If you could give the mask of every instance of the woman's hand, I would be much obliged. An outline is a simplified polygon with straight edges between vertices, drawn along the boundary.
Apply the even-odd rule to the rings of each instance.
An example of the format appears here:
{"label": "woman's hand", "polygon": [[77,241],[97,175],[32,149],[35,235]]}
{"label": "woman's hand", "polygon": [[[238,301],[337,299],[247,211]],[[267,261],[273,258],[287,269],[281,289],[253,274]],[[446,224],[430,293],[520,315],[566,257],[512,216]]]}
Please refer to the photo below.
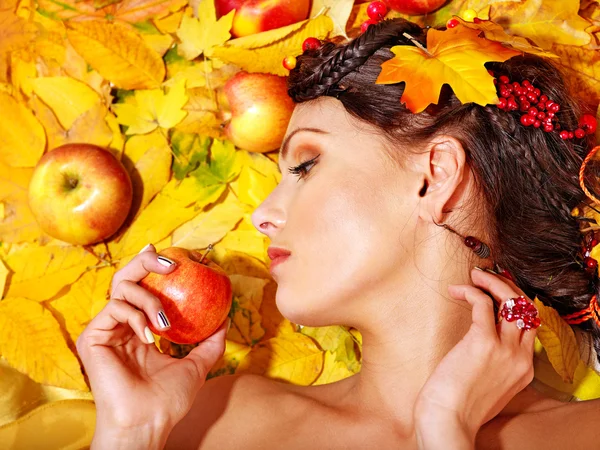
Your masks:
{"label": "woman's hand", "polygon": [[207,373],[224,351],[226,328],[226,323],[214,334],[195,348],[184,359],[177,359],[161,353],[149,339],[153,336],[146,327],[149,319],[157,329],[164,329],[159,321],[158,314],[162,309],[160,301],[137,283],[150,272],[165,274],[173,270],[174,264],[168,267],[160,263],[153,246],[149,245],[113,277],[109,303],[89,323],[77,340],[76,346],[88,376],[96,405],[97,416],[96,429],[91,448],[120,448],[135,449],[162,448],[171,430],[188,412],[198,391],[204,383]]}
{"label": "woman's hand", "polygon": [[527,386],[533,380],[533,355],[536,330],[521,331],[515,323],[502,320],[496,325],[492,298],[486,292],[492,295],[501,307],[509,298],[515,298],[521,295],[527,298],[512,282],[502,276],[475,269],[472,273],[472,280],[476,287],[468,285],[455,285],[448,287],[451,297],[469,302],[472,306],[473,323],[465,336],[441,361],[420,392],[414,410],[419,446],[428,450],[436,448],[474,449],[475,437],[480,427],[499,413],[515,395]]}

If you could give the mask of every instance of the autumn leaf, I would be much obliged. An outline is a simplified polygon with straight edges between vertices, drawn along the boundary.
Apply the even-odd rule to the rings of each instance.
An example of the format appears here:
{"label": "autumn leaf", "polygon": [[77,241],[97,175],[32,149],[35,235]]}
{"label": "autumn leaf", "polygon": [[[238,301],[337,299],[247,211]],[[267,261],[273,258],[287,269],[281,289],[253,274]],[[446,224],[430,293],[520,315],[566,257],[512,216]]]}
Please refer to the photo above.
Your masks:
{"label": "autumn leaf", "polygon": [[6,297],[25,297],[32,300],[41,301],[49,299],[78,279],[83,272],[96,265],[99,260],[80,246],[63,245],[47,245],[43,246],[29,245],[11,252],[3,261],[13,274],[6,293]]}
{"label": "autumn leaf", "polygon": [[198,134],[222,140],[226,138],[222,124],[223,120],[219,118],[220,114],[219,107],[214,90],[207,88],[198,87],[187,91],[190,99],[183,109],[189,114],[176,126],[177,131],[182,131],[188,133]]}
{"label": "autumn leaf", "polygon": [[348,39],[346,32],[346,25],[350,16],[354,4],[354,0],[313,0],[311,9],[309,15],[310,18],[314,18],[319,14],[324,14],[331,18],[333,23],[333,29],[330,37],[341,35]]}
{"label": "autumn leaf", "polygon": [[574,332],[568,324],[561,318],[556,310],[543,304],[537,297],[534,301],[539,313],[542,325],[537,332],[537,337],[542,344],[553,367],[566,383],[572,383],[575,370],[580,359],[579,350],[579,346],[576,340]]}
{"label": "autumn leaf", "polygon": [[287,55],[296,56],[302,53],[302,44],[307,37],[314,37],[320,39],[326,38],[333,29],[333,22],[328,16],[322,15],[315,18],[293,24],[283,27],[227,41],[224,45],[214,47],[205,53],[208,57],[217,58],[221,61],[234,64],[249,72],[261,72],[279,75],[288,75],[288,70],[281,65],[283,60]]}
{"label": "autumn leaf", "polygon": [[266,332],[261,325],[262,319],[259,310],[261,306],[264,286],[268,283],[268,280],[261,278],[250,277],[242,275],[232,274],[229,275],[232,285],[233,298],[232,307],[230,313],[232,320],[231,328],[228,334],[228,339],[232,340],[241,344],[253,346],[259,342]]}
{"label": "autumn leaf", "polygon": [[94,307],[97,302],[106,305],[110,287],[110,283],[115,272],[114,267],[109,266],[93,270],[87,271],[75,282],[71,285],[68,291],[64,294],[46,303],[48,307],[54,314],[69,334],[71,340],[74,344],[85,327],[95,315]]}
{"label": "autumn leaf", "polygon": [[272,338],[256,345],[239,364],[236,373],[249,373],[260,374],[273,379],[284,380],[295,385],[310,385],[316,380],[322,371],[324,354],[310,338],[299,333],[293,333]]}
{"label": "autumn leaf", "polygon": [[241,154],[243,158],[242,161],[243,166],[238,179],[231,183],[231,187],[241,201],[251,206],[256,207],[265,200],[277,185],[282,177],[277,164],[265,155],[259,153],[243,151]]}
{"label": "autumn leaf", "polygon": [[142,90],[136,90],[131,102],[113,104],[112,107],[117,117],[117,121],[122,124],[128,126],[126,134],[143,134],[154,130],[158,127],[165,128],[171,128],[178,124],[188,114],[182,109],[188,99],[185,88],[185,81],[181,80],[178,84],[168,88],[168,93],[165,94],[162,89]]}
{"label": "autumn leaf", "polygon": [[118,21],[135,24],[150,19],[163,17],[171,11],[176,11],[186,4],[187,0],[104,0],[99,4],[98,0],[66,0],[62,1],[46,0],[37,0],[39,12],[54,19],[72,22],[94,20],[112,22]]}
{"label": "autumn leaf", "polygon": [[7,359],[11,366],[26,374],[39,383],[50,384],[68,389],[89,390],[84,380],[78,360],[68,347],[59,325],[50,312],[40,304],[32,300],[14,297],[0,301],[0,354]]}
{"label": "autumn leaf", "polygon": [[211,139],[197,134],[186,133],[175,130],[171,137],[171,142],[174,158],[172,167],[175,178],[181,180],[187,176],[187,174],[197,168],[202,162],[206,162],[209,147],[211,143]]}
{"label": "autumn leaf", "polygon": [[597,105],[600,101],[600,52],[570,45],[568,46],[554,44],[551,50],[561,58],[556,63],[562,68],[562,72],[565,76],[572,91],[583,100],[593,105]]}
{"label": "autumn leaf", "polygon": [[118,87],[124,89],[148,89],[157,88],[165,77],[165,67],[160,55],[147,45],[138,33],[119,23],[106,23],[95,21],[87,21],[79,23],[68,22],[67,36],[70,42],[78,53],[95,69],[105,78]]}
{"label": "autumn leaf", "polygon": [[0,92],[0,105],[2,105],[3,118],[0,122],[0,159],[6,164],[12,167],[34,167],[44,152],[46,143],[46,138],[44,130],[40,123],[28,108],[6,93]]}
{"label": "autumn leaf", "polygon": [[430,104],[437,104],[442,86],[448,84],[462,103],[473,102],[483,106],[498,103],[497,91],[492,78],[483,64],[490,61],[504,61],[520,53],[507,48],[496,42],[478,37],[481,31],[469,29],[461,25],[445,31],[430,29],[427,35],[427,53],[420,48],[406,45],[395,46],[390,49],[396,56],[382,64],[382,70],[376,81],[377,84],[389,84],[401,82],[407,83],[401,100],[413,114],[421,112]]}
{"label": "autumn leaf", "polygon": [[251,347],[243,344],[238,343],[228,339],[226,342],[226,347],[223,355],[211,369],[207,377],[209,379],[218,376],[234,374],[241,361],[246,357],[251,350]]}
{"label": "autumn leaf", "polygon": [[37,33],[37,29],[34,24],[14,14],[11,7],[6,9],[2,8],[0,11],[0,82],[7,81],[8,72],[7,60],[9,53],[28,45],[32,40],[36,38]]}
{"label": "autumn leaf", "polygon": [[347,364],[343,361],[337,359],[336,354],[327,350],[324,354],[323,368],[321,373],[317,379],[312,384],[313,386],[333,383],[349,377],[356,373],[349,369]]}
{"label": "autumn leaf", "polygon": [[590,43],[591,36],[585,31],[591,24],[578,15],[579,1],[545,0],[526,0],[520,3],[493,3],[490,13],[490,20],[502,24],[508,33],[517,35],[531,39],[537,45],[545,49],[550,49],[552,44],[575,45],[581,46]]}
{"label": "autumn leaf", "polygon": [[204,0],[199,3],[197,14],[193,15],[190,7],[184,14],[179,28],[176,33],[182,43],[178,46],[178,50],[186,59],[191,60],[197,57],[212,47],[223,44],[231,37],[230,31],[233,21],[235,10],[231,11],[217,21],[216,16],[214,1],[210,0]]}

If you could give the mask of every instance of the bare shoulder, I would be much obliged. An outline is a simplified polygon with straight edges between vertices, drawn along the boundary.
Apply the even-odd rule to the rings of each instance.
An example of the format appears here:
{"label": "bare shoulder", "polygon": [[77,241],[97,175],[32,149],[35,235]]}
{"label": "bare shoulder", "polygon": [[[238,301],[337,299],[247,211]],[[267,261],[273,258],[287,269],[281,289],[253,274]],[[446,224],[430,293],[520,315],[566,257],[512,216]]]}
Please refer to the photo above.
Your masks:
{"label": "bare shoulder", "polygon": [[278,428],[278,423],[283,424],[290,419],[290,412],[301,410],[303,403],[308,407],[312,400],[302,394],[298,387],[268,379],[261,376],[247,374],[216,377],[208,381],[199,392],[189,413],[174,428],[166,445],[166,449],[188,450],[237,447],[250,448],[254,445],[250,442],[257,436],[264,436],[264,432]]}
{"label": "bare shoulder", "polygon": [[538,407],[534,407],[510,414],[500,415],[482,427],[477,437],[477,448],[489,450],[518,448],[575,449],[591,448],[600,442],[600,399],[578,402],[570,402],[548,401]]}

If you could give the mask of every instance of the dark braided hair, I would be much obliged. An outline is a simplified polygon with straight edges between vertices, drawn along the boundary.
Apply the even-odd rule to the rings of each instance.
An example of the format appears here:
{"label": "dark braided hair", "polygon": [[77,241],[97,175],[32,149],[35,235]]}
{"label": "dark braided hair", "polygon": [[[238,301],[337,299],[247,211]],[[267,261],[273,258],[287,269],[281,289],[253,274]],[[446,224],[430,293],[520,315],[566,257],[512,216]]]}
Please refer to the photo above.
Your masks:
{"label": "dark braided hair", "polygon": [[[383,20],[355,39],[344,43],[323,42],[319,49],[307,50],[297,58],[297,64],[288,77],[288,93],[295,102],[305,102],[324,96],[336,96],[350,114],[360,120],[376,126],[390,143],[389,150],[395,160],[402,162],[401,148],[414,148],[440,134],[451,134],[462,143],[482,199],[478,212],[487,223],[486,239],[498,264],[511,272],[517,285],[531,298],[537,297],[563,315],[586,308],[599,286],[597,274],[584,270],[582,262],[582,234],[579,220],[571,214],[573,208],[580,206],[586,197],[579,185],[578,174],[582,161],[591,146],[591,140],[562,140],[559,134],[521,125],[519,111],[507,112],[494,105],[482,106],[472,103],[462,104],[447,85],[443,87],[438,105],[431,105],[420,114],[412,114],[400,101],[405,83],[378,85],[375,81],[381,70],[381,63],[395,56],[389,49],[396,45],[414,45],[414,39],[425,47],[427,30],[409,21],[399,18]],[[485,65],[497,76],[506,75],[513,81],[528,80],[562,107],[557,117],[564,129],[576,129],[583,110],[571,94],[558,68],[545,58],[525,53],[503,63],[491,62]],[[575,326],[592,333],[596,350],[600,355],[600,329],[592,319]]]}

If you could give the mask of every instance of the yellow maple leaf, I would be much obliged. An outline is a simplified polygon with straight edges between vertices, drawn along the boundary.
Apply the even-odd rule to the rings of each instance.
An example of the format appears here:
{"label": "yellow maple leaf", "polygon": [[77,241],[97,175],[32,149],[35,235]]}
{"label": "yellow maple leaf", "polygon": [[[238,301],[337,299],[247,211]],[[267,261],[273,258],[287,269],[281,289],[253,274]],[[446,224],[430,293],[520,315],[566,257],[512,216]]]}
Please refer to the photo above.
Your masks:
{"label": "yellow maple leaf", "polygon": [[282,62],[286,56],[296,56],[302,53],[302,42],[309,37],[314,37],[320,39],[326,39],[333,28],[333,23],[330,17],[323,14],[318,17],[275,29],[227,41],[224,45],[211,48],[205,52],[206,56],[219,59],[224,62],[234,64],[249,72],[261,72],[279,75],[288,75],[289,71],[283,67]]}
{"label": "yellow maple leaf", "polygon": [[537,337],[543,346],[552,365],[565,382],[572,383],[575,371],[580,360],[579,347],[573,331],[569,325],[561,318],[556,310],[545,305],[536,297],[534,301],[537,308],[542,325],[537,331]]}
{"label": "yellow maple leaf", "polygon": [[32,300],[14,297],[5,299],[0,302],[0,354],[7,359],[11,366],[28,375],[35,381],[46,384],[50,384],[68,389],[88,390],[78,360],[68,347],[59,325],[51,313],[40,304]]}
{"label": "yellow maple leaf", "polygon": [[39,97],[52,109],[62,126],[66,129],[70,129],[76,119],[95,105],[100,102],[100,98],[95,91],[83,83],[70,77],[42,77],[31,80],[32,87],[35,94]]}
{"label": "yellow maple leaf", "polygon": [[134,192],[134,204],[138,214],[146,207],[151,200],[169,181],[171,174],[172,153],[168,142],[163,134],[158,129],[144,135],[133,136],[126,141],[124,152],[126,156],[124,160],[124,165],[131,175]]}
{"label": "yellow maple leaf", "polygon": [[209,379],[213,377],[232,374],[235,373],[239,364],[247,355],[251,351],[251,347],[243,344],[238,343],[228,339],[226,342],[226,347],[223,355],[212,368],[207,378]]}
{"label": "yellow maple leaf", "polygon": [[46,303],[51,310],[64,322],[64,326],[68,333],[73,343],[75,343],[80,334],[89,322],[94,316],[93,306],[97,302],[106,303],[106,299],[108,295],[111,281],[115,271],[114,267],[109,266],[86,272],[75,282],[71,285],[69,290],[65,294]]}
{"label": "yellow maple leaf", "polygon": [[217,21],[214,2],[209,0],[204,0],[199,3],[197,14],[192,15],[192,11],[189,7],[184,14],[179,28],[176,33],[182,43],[178,46],[178,52],[189,60],[196,58],[207,50],[217,45],[221,45],[231,37],[230,31],[233,21],[235,10],[231,11]]}
{"label": "yellow maple leaf", "polygon": [[185,87],[185,79],[169,88],[166,95],[162,89],[142,90],[136,90],[132,102],[112,104],[112,108],[117,116],[117,121],[122,124],[129,126],[125,134],[143,134],[152,131],[158,127],[167,129],[175,126],[188,114],[182,109],[188,99]]}
{"label": "yellow maple leaf", "polygon": [[240,202],[232,192],[228,191],[227,197],[223,202],[216,204],[209,209],[200,213],[190,221],[175,230],[172,235],[172,245],[188,248],[207,248],[209,244],[213,244],[223,238],[241,219],[244,213],[251,212],[247,206]]}
{"label": "yellow maple leaf", "polygon": [[2,105],[2,120],[0,120],[0,159],[9,166],[16,167],[34,167],[45,150],[46,138],[43,127],[30,110],[7,93],[0,92],[0,105]]}
{"label": "yellow maple leaf", "polygon": [[473,102],[483,106],[498,103],[497,91],[492,78],[483,64],[490,61],[504,61],[521,53],[503,46],[499,43],[478,37],[481,32],[459,25],[445,31],[430,29],[427,35],[427,52],[420,48],[407,45],[394,46],[390,50],[396,55],[381,65],[382,69],[376,81],[377,84],[388,84],[405,82],[405,88],[401,100],[413,114],[421,112],[430,104],[437,104],[442,86],[448,84],[462,103]]}
{"label": "yellow maple leaf", "polygon": [[336,382],[349,377],[356,373],[348,368],[348,366],[344,361],[338,360],[335,353],[327,350],[324,354],[324,360],[322,372],[316,380],[312,384],[313,386],[327,384]]}
{"label": "yellow maple leaf", "polygon": [[236,373],[249,373],[260,374],[273,379],[282,380],[298,385],[310,385],[317,379],[321,372],[323,367],[324,352],[314,343],[312,339],[299,333],[293,333],[275,337],[257,344],[239,364]]}
{"label": "yellow maple leaf", "polygon": [[259,342],[266,332],[261,325],[262,319],[259,310],[262,304],[263,292],[263,288],[269,281],[262,278],[258,278],[235,274],[231,274],[229,277],[232,283],[233,301],[230,316],[232,320],[231,328],[228,334],[228,339],[246,345],[252,346]]}
{"label": "yellow maple leaf", "polygon": [[165,67],[161,56],[146,44],[139,34],[121,23],[106,23],[98,21],[88,21],[80,23],[68,21],[67,37],[74,48],[86,61],[106,79],[119,88],[126,89],[148,89],[157,88],[163,80],[165,75]]}
{"label": "yellow maple leaf", "polygon": [[568,45],[587,45],[592,38],[585,30],[590,26],[589,22],[578,15],[579,1],[547,0],[526,0],[519,3],[494,3],[491,8],[490,17],[494,22],[502,24],[508,33],[530,38],[537,45],[545,49],[550,49],[553,43]]}
{"label": "yellow maple leaf", "polygon": [[309,16],[310,18],[314,18],[320,14],[324,14],[331,18],[333,22],[333,29],[329,38],[340,35],[348,39],[346,32],[346,25],[352,11],[354,2],[346,0],[313,0]]}
{"label": "yellow maple leaf", "polygon": [[27,20],[18,16],[13,12],[13,8],[0,8],[0,81],[6,81],[8,77],[7,55],[11,52],[28,45],[37,36],[37,29],[35,25]]}
{"label": "yellow maple leaf", "polygon": [[30,242],[39,241],[44,239],[45,235],[35,219],[28,205],[28,186],[33,172],[33,168],[14,168],[7,165],[0,161],[0,191],[2,195],[1,199],[4,211],[4,216],[0,221],[0,239],[3,243],[3,247],[7,247],[5,243]]}
{"label": "yellow maple leaf", "polygon": [[97,259],[83,248],[78,246],[64,245],[47,245],[43,246],[29,245],[10,252],[4,261],[7,266],[13,273],[8,285],[6,297],[24,297],[38,301],[48,300],[80,277],[83,272],[97,264]]}

